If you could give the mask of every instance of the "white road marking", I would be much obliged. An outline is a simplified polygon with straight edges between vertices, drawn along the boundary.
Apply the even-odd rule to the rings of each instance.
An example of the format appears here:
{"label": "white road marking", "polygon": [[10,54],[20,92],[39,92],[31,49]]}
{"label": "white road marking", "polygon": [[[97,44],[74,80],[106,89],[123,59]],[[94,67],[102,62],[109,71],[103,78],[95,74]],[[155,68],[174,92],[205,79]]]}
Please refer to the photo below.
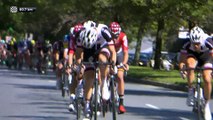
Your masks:
{"label": "white road marking", "polygon": [[149,104],[144,104],[147,106],[154,109],[159,110],[160,110],[160,108],[156,106]]}
{"label": "white road marking", "polygon": [[48,82],[53,83],[57,82],[54,80],[48,80]]}
{"label": "white road marking", "polygon": [[180,120],[189,120],[191,119],[183,118],[185,117],[180,117],[179,116]]}

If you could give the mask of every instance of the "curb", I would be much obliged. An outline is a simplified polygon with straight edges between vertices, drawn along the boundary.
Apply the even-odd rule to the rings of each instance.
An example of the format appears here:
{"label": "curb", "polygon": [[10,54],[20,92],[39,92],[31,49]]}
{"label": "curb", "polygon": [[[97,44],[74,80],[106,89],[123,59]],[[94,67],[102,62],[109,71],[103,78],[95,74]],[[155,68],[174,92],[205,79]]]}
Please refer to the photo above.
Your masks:
{"label": "curb", "polygon": [[151,85],[163,87],[175,90],[187,92],[188,90],[187,86],[180,85],[167,83],[157,82],[158,81],[147,80],[139,78],[135,78],[129,77],[127,75],[125,82],[130,83],[138,83],[142,84]]}

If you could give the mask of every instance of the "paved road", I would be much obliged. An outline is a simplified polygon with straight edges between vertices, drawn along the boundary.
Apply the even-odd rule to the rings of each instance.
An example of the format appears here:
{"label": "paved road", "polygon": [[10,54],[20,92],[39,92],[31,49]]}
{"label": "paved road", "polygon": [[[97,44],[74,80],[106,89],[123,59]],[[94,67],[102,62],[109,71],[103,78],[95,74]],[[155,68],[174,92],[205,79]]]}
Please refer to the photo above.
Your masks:
{"label": "paved road", "polygon": [[[59,91],[55,89],[55,77],[51,72],[47,75],[39,75],[33,72],[25,70],[21,71],[11,70],[0,68],[0,116],[0,120],[75,120],[75,114],[68,112],[67,108],[68,98],[62,98]],[[126,83],[126,92],[125,101],[127,112],[126,114],[117,116],[117,120],[195,120],[195,115],[191,112],[191,108],[186,106],[185,102],[187,94],[184,92],[171,90],[171,89],[147,85],[132,83]],[[100,116],[97,120],[111,120],[111,115],[109,112],[105,118]],[[211,105],[212,111],[213,109],[213,105]]]}

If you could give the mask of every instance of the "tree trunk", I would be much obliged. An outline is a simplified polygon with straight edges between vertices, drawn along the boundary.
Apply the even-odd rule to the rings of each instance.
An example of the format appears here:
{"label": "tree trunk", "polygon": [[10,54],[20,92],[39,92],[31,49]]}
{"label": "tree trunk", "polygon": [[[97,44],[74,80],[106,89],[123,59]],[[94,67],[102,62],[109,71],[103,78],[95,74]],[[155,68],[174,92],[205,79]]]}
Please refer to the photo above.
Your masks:
{"label": "tree trunk", "polygon": [[139,60],[140,56],[141,45],[142,39],[142,35],[144,31],[144,24],[143,23],[145,22],[141,21],[138,32],[137,38],[137,42],[135,52],[134,60],[133,65],[138,65]]}
{"label": "tree trunk", "polygon": [[160,69],[160,67],[161,59],[160,61],[161,56],[162,42],[162,36],[164,28],[164,23],[165,25],[164,20],[163,18],[159,18],[157,22],[158,22],[158,25],[156,39],[156,43],[155,56],[154,61],[155,59],[154,69]]}

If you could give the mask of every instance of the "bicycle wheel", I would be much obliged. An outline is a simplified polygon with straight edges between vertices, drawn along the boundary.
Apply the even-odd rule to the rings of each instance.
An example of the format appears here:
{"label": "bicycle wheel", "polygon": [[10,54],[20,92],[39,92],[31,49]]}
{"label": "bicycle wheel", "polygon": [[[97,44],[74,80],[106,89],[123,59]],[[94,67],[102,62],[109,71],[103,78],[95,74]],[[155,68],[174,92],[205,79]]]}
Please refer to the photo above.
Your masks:
{"label": "bicycle wheel", "polygon": [[197,115],[198,120],[203,120],[204,119],[204,115],[202,114],[204,114],[203,109],[203,105],[202,101],[201,94],[203,94],[201,89],[203,89],[199,86],[201,85],[197,85],[197,86],[196,90],[197,94],[195,97],[195,104],[193,110]]}
{"label": "bicycle wheel", "polygon": [[68,97],[70,95],[69,84],[68,76],[65,72],[64,75],[64,84],[65,82],[64,88],[67,94]]}
{"label": "bicycle wheel", "polygon": [[110,86],[111,90],[110,88],[111,94],[111,102],[112,116],[113,120],[116,120],[116,104],[115,95],[115,91],[114,87],[115,89],[114,84],[115,86],[114,80],[114,76],[111,76],[110,81],[111,79],[110,84],[111,88]]}
{"label": "bicycle wheel", "polygon": [[76,113],[77,111],[76,116],[77,120],[80,120],[81,116],[82,105],[80,104],[82,104],[82,100],[84,99],[80,98],[77,98],[76,101]]}
{"label": "bicycle wheel", "polygon": [[64,76],[65,78],[64,73],[62,73],[61,78],[61,89],[62,97],[65,97],[65,93],[64,84],[65,83],[64,80]]}
{"label": "bicycle wheel", "polygon": [[97,88],[98,90],[98,80],[95,80],[94,91],[95,89],[94,94],[94,120],[97,120],[98,104],[97,98],[98,100],[97,96],[98,98]]}
{"label": "bicycle wheel", "polygon": [[109,102],[102,99],[101,99],[102,113],[104,118],[106,115],[106,114],[108,111]]}

